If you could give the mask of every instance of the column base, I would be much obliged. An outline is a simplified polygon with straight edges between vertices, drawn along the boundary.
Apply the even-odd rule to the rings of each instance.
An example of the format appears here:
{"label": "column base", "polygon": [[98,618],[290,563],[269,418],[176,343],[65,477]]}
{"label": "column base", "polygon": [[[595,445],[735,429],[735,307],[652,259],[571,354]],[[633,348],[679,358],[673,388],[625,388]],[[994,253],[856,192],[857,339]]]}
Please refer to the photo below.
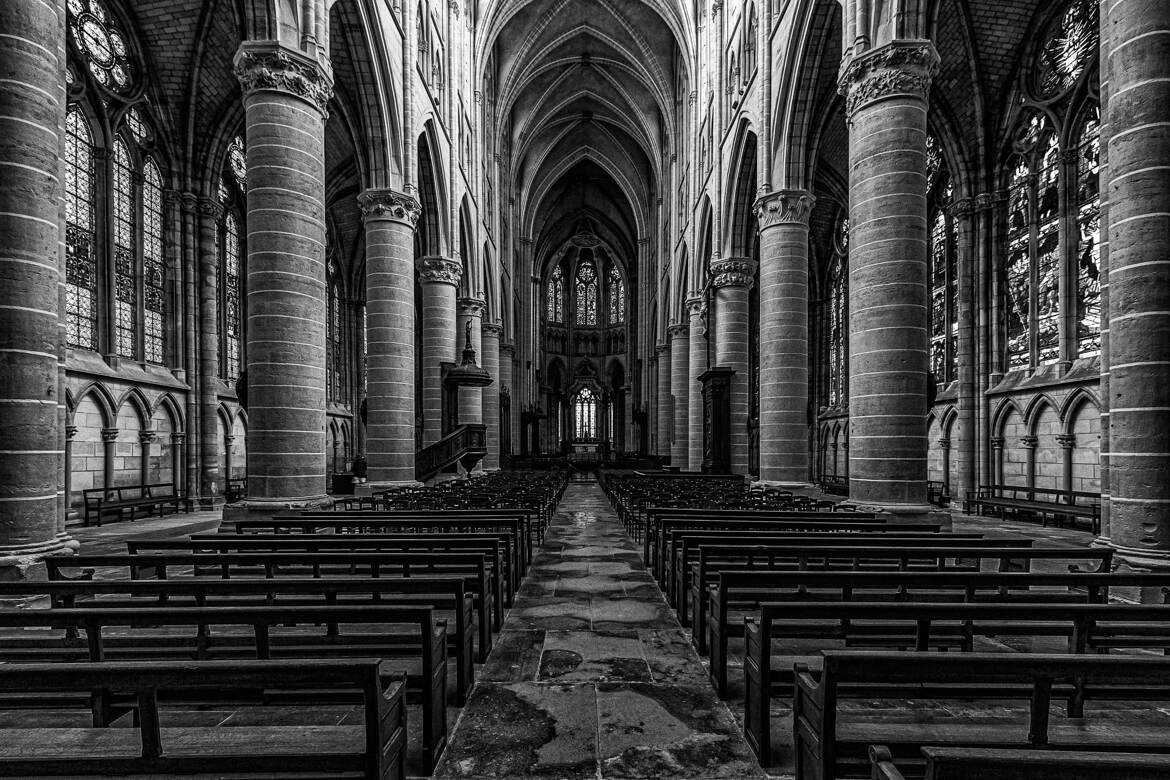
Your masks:
{"label": "column base", "polygon": [[284,499],[248,499],[232,504],[228,504],[223,507],[223,519],[219,528],[220,532],[231,529],[237,521],[249,519],[270,519],[276,515],[302,512],[331,510],[334,503],[333,499],[327,495],[303,497]]}
{"label": "column base", "polygon": [[766,480],[760,479],[751,482],[751,486],[760,486],[770,488],[776,488],[788,490],[812,490],[817,487],[811,483],[803,481]]}
{"label": "column base", "polygon": [[1094,541],[1093,546],[1108,546],[1115,550],[1116,556],[1119,560],[1115,560],[1115,567],[1119,564],[1132,571],[1141,571],[1164,572],[1170,571],[1170,551],[1142,549],[1122,546],[1105,539],[1098,539]]}
{"label": "column base", "polygon": [[[0,547],[0,583],[9,582],[29,582],[46,581],[47,572],[43,562],[44,558],[51,555],[75,555],[78,551],[81,543],[65,532],[61,532],[53,538],[43,542],[23,545]],[[0,608],[20,608],[37,606],[42,597],[30,597],[8,598],[0,597]]]}
{"label": "column base", "polygon": [[856,500],[848,499],[841,503],[853,507],[860,512],[871,512],[888,523],[904,523],[929,525],[938,524],[943,532],[949,532],[953,530],[953,521],[950,512],[938,508],[930,504],[875,504]]}
{"label": "column base", "polygon": [[400,481],[371,481],[355,486],[355,496],[369,496],[376,492],[393,489],[408,487],[415,488],[424,487],[424,483],[414,480],[404,480]]}

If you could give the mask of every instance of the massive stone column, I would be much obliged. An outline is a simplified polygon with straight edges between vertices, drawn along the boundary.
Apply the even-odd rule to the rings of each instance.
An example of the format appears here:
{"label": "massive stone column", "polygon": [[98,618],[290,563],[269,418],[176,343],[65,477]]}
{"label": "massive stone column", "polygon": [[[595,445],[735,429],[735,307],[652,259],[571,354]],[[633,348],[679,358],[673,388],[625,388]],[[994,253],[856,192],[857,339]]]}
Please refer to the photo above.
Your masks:
{"label": "massive stone column", "polygon": [[672,324],[667,330],[671,346],[670,389],[673,400],[673,421],[670,454],[671,465],[686,470],[688,466],[688,450],[689,432],[688,421],[690,384],[689,361],[689,326],[685,324]]}
{"label": "massive stone column", "polygon": [[462,267],[457,261],[440,257],[425,257],[417,260],[416,265],[422,290],[422,377],[423,399],[423,443],[426,447],[442,438],[442,363],[456,362],[456,290],[462,274]]}
{"label": "massive stone column", "polygon": [[748,430],[750,378],[749,367],[749,295],[756,264],[749,258],[728,258],[711,262],[712,285],[715,292],[716,319],[715,340],[715,365],[735,370],[730,389],[731,430],[730,453],[730,469],[734,473],[747,475],[748,469]]}
{"label": "massive stone column", "polygon": [[1170,567],[1170,381],[1170,207],[1170,23],[1170,5],[1162,0],[1112,0],[1101,5],[1102,67],[1108,75],[1102,138],[1108,161],[1101,184],[1108,197],[1108,361],[1109,417],[1108,440],[1109,539],[1127,561],[1136,566]]}
{"label": "massive stone column", "polygon": [[[483,368],[482,327],[483,316],[486,310],[486,303],[483,299],[471,297],[463,297],[458,300],[458,325],[456,334],[457,342],[457,351],[461,354],[466,345],[467,333],[471,334],[471,345],[476,354],[478,364]],[[483,423],[482,394],[482,387],[460,387],[458,391],[458,420],[460,424]]]}
{"label": "massive stone column", "polygon": [[844,64],[840,86],[845,95],[850,134],[850,226],[849,286],[850,499],[857,503],[900,513],[927,513],[927,396],[928,346],[927,326],[926,101],[931,77],[939,61],[932,44],[925,41],[898,41],[853,57]]}
{"label": "massive stone column", "polygon": [[707,311],[706,301],[702,297],[694,296],[687,299],[686,304],[689,320],[688,398],[687,469],[693,471],[701,471],[703,458],[703,403],[702,386],[698,379],[708,368]]}
{"label": "massive stone column", "polygon": [[670,457],[671,432],[673,417],[673,409],[671,393],[672,357],[670,343],[657,345],[657,402],[656,406],[657,414],[656,422],[657,444],[657,454],[661,457]]}
{"label": "massive stone column", "polygon": [[481,325],[481,351],[480,365],[494,379],[493,383],[481,388],[482,404],[482,420],[486,427],[486,439],[488,452],[482,462],[483,469],[487,471],[500,470],[501,433],[500,428],[500,391],[507,372],[503,371],[500,341],[503,330],[502,326],[497,323]]}
{"label": "massive stone column", "polygon": [[4,31],[0,54],[0,198],[0,418],[4,419],[0,460],[0,581],[39,576],[40,557],[76,546],[59,528],[58,475],[64,451],[60,444],[58,349],[60,203],[65,193],[59,171],[59,130],[64,112],[63,96],[53,85],[59,84],[64,69],[56,42],[61,34],[61,3],[18,0],[0,5],[0,30]]}
{"label": "massive stone column", "polygon": [[366,447],[370,490],[415,483],[415,309],[413,249],[414,231],[421,209],[417,201],[409,196],[386,189],[370,189],[358,197],[364,218],[366,257],[367,408]]}
{"label": "massive stone column", "polygon": [[234,62],[244,95],[248,164],[246,277],[248,424],[247,496],[239,510],[262,513],[293,508],[315,509],[328,501],[325,491],[326,363],[326,299],[324,199],[324,119],[332,88],[330,75],[320,62],[273,42],[243,42]]}
{"label": "massive stone column", "polygon": [[219,321],[219,261],[217,234],[224,207],[214,198],[200,198],[196,205],[199,226],[198,255],[198,286],[199,325],[198,332],[199,388],[199,443],[202,454],[199,481],[199,496],[201,507],[209,509],[213,507],[218,496],[223,495],[229,474],[221,473],[219,450],[221,439],[219,432],[220,338]]}
{"label": "massive stone column", "polygon": [[[507,393],[508,403],[508,420],[500,420],[500,436],[501,446],[506,440],[508,447],[500,451],[502,455],[514,456],[519,454],[520,446],[520,411],[521,399],[517,389],[515,361],[515,345],[510,343],[500,345],[499,355],[500,393]],[[505,437],[505,425],[507,430]]]}
{"label": "massive stone column", "polygon": [[958,281],[958,294],[957,298],[958,324],[957,344],[958,416],[952,441],[951,457],[955,460],[956,481],[950,485],[950,494],[956,500],[965,497],[968,491],[976,490],[975,478],[977,454],[976,443],[977,411],[978,407],[975,334],[977,310],[977,300],[975,292],[975,224],[977,204],[974,198],[964,198],[954,202],[953,211],[956,227],[956,242]]}
{"label": "massive stone column", "polygon": [[757,201],[755,209],[760,234],[760,481],[790,487],[809,484],[808,406],[809,362],[808,259],[808,221],[815,199],[808,191],[798,190],[776,190]]}

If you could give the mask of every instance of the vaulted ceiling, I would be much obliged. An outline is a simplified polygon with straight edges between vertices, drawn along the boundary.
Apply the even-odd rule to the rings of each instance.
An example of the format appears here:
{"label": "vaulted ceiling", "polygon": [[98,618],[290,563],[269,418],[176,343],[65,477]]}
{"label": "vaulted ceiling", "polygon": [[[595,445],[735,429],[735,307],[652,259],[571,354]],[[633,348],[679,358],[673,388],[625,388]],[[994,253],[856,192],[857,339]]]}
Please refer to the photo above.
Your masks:
{"label": "vaulted ceiling", "polygon": [[601,237],[633,259],[638,239],[653,233],[648,224],[652,206],[665,181],[663,167],[675,145],[674,133],[679,85],[686,51],[688,16],[678,3],[659,0],[515,0],[492,4],[484,13],[481,58],[487,92],[495,96],[495,126],[487,129],[510,165],[506,172],[516,198],[521,229],[535,241],[537,264],[569,237],[584,217],[596,225]]}

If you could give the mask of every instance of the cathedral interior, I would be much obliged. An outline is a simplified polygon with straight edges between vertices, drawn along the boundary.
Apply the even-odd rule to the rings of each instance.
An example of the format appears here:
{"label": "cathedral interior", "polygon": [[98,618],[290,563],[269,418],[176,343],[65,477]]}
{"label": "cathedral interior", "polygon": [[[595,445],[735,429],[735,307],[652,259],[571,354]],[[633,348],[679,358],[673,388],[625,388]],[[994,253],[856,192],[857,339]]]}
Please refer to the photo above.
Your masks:
{"label": "cathedral interior", "polygon": [[[206,777],[1121,778],[1170,778],[1170,426],[1170,3],[1148,0],[5,0],[0,5],[0,735],[0,775]],[[322,687],[328,679],[348,696],[281,706],[279,696],[209,704],[204,689]],[[376,621],[397,625],[389,656],[372,628],[357,641],[337,625]],[[401,671],[370,694],[366,656]],[[298,627],[330,627],[314,645]],[[187,619],[198,649],[181,648]]]}

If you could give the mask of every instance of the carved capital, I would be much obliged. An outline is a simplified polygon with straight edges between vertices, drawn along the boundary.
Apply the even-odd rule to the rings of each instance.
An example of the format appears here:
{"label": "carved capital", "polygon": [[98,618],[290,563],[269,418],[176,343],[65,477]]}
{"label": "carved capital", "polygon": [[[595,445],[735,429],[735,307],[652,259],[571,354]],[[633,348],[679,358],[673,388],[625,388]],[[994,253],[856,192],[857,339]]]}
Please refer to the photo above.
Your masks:
{"label": "carved capital", "polygon": [[165,189],[163,192],[163,201],[166,207],[172,210],[176,208],[182,207],[185,193],[174,189]]}
{"label": "carved capital", "polygon": [[846,116],[851,117],[860,109],[873,103],[893,97],[910,97],[925,101],[928,97],[931,80],[938,70],[939,57],[932,43],[928,41],[915,40],[894,42],[843,61],[838,81],[839,90],[846,98]]}
{"label": "carved capital", "polygon": [[183,211],[186,212],[196,212],[200,198],[194,193],[185,191],[180,193],[180,199]]}
{"label": "carved capital", "polygon": [[670,347],[669,343],[663,343],[665,344],[660,344],[655,347],[656,352],[660,355],[664,355],[670,351]]}
{"label": "carved capital", "polygon": [[237,52],[234,63],[235,74],[239,80],[245,96],[261,90],[280,91],[296,96],[316,106],[323,115],[327,115],[327,105],[333,93],[332,78],[319,63],[300,53],[270,42],[253,42],[245,41]]}
{"label": "carved capital", "polygon": [[673,340],[676,339],[685,339],[689,337],[689,324],[682,323],[668,325],[667,330],[668,337]]}
{"label": "carved capital", "polygon": [[951,449],[952,444],[950,438],[942,438],[936,441],[940,449],[947,450]]}
{"label": "carved capital", "polygon": [[514,357],[515,353],[515,345],[510,343],[500,344],[500,353],[502,358],[506,356],[510,359]]}
{"label": "carved capital", "polygon": [[152,429],[144,429],[139,432],[139,440],[141,444],[148,444],[157,440],[157,431]]}
{"label": "carved capital", "polygon": [[120,432],[118,428],[112,428],[109,427],[101,429],[101,438],[104,443],[111,443],[117,440]]}
{"label": "carved capital", "polygon": [[785,189],[770,193],[759,198],[753,208],[760,230],[783,224],[793,224],[807,227],[810,215],[816,199],[809,191],[798,189]]}
{"label": "carved capital", "polygon": [[1072,449],[1076,447],[1077,439],[1076,434],[1060,434],[1055,437],[1058,444],[1065,449]]}
{"label": "carved capital", "polygon": [[185,443],[186,439],[186,434],[183,432],[176,432],[171,434],[171,438],[172,442],[176,445],[181,445]]}
{"label": "carved capital", "polygon": [[703,317],[707,311],[707,304],[705,298],[698,296],[694,296],[685,299],[685,308],[690,318]]}
{"label": "carved capital", "polygon": [[486,301],[482,299],[473,297],[462,297],[457,300],[457,309],[459,316],[467,316],[471,317],[482,318],[486,311]]}
{"label": "carved capital", "polygon": [[990,442],[992,449],[1002,449],[1005,444],[1005,438],[1001,436],[991,437]]}
{"label": "carved capital", "polygon": [[387,219],[404,223],[413,229],[421,214],[421,206],[418,201],[411,196],[388,189],[370,189],[360,193],[357,197],[364,219]]}
{"label": "carved capital", "polygon": [[756,262],[747,257],[734,257],[712,261],[710,267],[711,285],[716,288],[731,287],[743,287],[750,288],[753,284]]}
{"label": "carved capital", "polygon": [[214,221],[218,222],[224,216],[224,207],[217,199],[206,198],[199,198],[196,204],[196,211],[200,216],[207,217]]}
{"label": "carved capital", "polygon": [[456,287],[459,283],[462,275],[462,268],[461,264],[450,259],[441,257],[424,257],[416,260],[416,267],[422,284],[449,284]]}
{"label": "carved capital", "polygon": [[497,323],[485,323],[481,325],[481,337],[498,339],[502,337],[503,333],[503,326]]}
{"label": "carved capital", "polygon": [[980,209],[976,198],[959,198],[952,203],[951,210],[952,214],[959,217],[970,216]]}
{"label": "carved capital", "polygon": [[74,425],[69,425],[65,427],[66,439],[68,441],[72,441],[76,436],[78,432],[78,426]]}
{"label": "carved capital", "polygon": [[976,208],[980,211],[989,211],[995,206],[995,197],[990,193],[980,193],[974,197]]}
{"label": "carved capital", "polygon": [[234,442],[236,438],[234,435],[225,435],[224,438],[225,447],[230,447]]}
{"label": "carved capital", "polygon": [[1021,445],[1028,449],[1036,449],[1038,442],[1038,437],[1035,435],[1026,435],[1020,438]]}

